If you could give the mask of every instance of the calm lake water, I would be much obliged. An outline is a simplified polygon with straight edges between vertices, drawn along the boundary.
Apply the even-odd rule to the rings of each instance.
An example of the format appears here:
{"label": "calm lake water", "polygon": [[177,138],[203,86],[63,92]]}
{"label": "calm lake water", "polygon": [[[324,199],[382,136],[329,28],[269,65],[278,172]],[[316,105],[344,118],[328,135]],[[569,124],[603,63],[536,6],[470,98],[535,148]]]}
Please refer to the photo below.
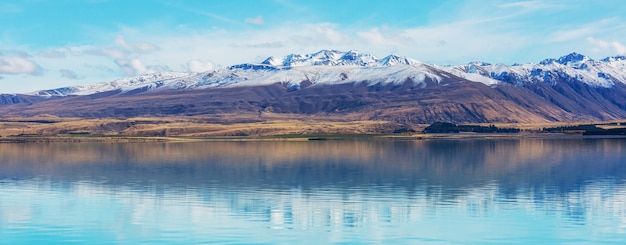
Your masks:
{"label": "calm lake water", "polygon": [[239,142],[155,143],[66,143],[0,144],[0,244],[40,244],[71,243],[106,244],[301,244],[355,243],[392,244],[500,244],[504,243],[531,244],[626,244],[626,139],[522,139],[476,140],[459,140],[384,141]]}

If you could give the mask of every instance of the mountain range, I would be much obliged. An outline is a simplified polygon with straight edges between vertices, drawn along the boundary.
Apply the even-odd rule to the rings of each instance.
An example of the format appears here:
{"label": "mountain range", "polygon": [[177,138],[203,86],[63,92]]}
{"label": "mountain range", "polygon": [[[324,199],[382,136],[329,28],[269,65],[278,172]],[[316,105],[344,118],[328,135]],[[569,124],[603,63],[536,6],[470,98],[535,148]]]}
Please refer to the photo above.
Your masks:
{"label": "mountain range", "polygon": [[351,120],[382,120],[403,123],[431,123],[437,121],[446,121],[460,123],[493,123],[602,121],[626,119],[626,57],[618,56],[595,60],[581,54],[573,53],[557,58],[551,58],[535,63],[509,65],[474,62],[458,66],[443,66],[427,64],[406,57],[391,55],[381,58],[370,54],[353,51],[322,50],[312,54],[292,54],[282,57],[270,57],[259,63],[245,63],[199,73],[169,72],[142,75],[108,82],[37,91],[25,94],[0,94],[0,113],[5,116],[19,116],[24,117],[48,114],[63,117],[108,118],[144,116],[250,115],[261,119],[271,115],[329,117]]}

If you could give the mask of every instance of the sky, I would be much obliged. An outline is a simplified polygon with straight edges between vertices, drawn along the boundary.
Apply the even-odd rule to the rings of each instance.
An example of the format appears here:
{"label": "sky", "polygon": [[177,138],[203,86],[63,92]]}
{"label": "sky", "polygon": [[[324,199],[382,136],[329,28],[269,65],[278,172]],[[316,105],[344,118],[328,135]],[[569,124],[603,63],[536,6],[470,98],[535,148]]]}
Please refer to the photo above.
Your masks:
{"label": "sky", "polygon": [[260,62],[270,56],[282,56],[293,53],[306,54],[325,49],[370,53],[378,57],[394,54],[405,56],[430,64],[457,65],[475,61],[506,64],[538,62],[546,58],[557,58],[575,51],[595,59],[626,54],[626,4],[621,0],[546,0],[542,1],[468,0],[390,0],[386,1],[336,0],[299,1],[283,0],[230,0],[226,1],[190,0],[0,0],[0,93],[22,93],[82,84],[107,82],[126,77],[164,71],[198,72],[211,70],[236,64]]}

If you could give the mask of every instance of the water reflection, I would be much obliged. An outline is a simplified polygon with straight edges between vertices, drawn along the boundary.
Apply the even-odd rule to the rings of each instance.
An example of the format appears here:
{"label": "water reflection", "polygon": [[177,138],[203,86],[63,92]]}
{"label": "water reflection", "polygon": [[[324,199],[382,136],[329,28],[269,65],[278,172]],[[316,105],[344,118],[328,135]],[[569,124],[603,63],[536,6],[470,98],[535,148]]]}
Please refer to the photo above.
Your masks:
{"label": "water reflection", "polygon": [[190,243],[291,243],[305,241],[312,243],[352,242],[399,243],[439,242],[443,243],[560,242],[581,242],[624,243],[626,230],[626,141],[622,139],[514,139],[506,140],[370,141],[146,143],[114,144],[97,143],[9,144],[0,144],[0,236],[31,241],[93,241],[98,237],[116,241],[155,243],[189,239]]}

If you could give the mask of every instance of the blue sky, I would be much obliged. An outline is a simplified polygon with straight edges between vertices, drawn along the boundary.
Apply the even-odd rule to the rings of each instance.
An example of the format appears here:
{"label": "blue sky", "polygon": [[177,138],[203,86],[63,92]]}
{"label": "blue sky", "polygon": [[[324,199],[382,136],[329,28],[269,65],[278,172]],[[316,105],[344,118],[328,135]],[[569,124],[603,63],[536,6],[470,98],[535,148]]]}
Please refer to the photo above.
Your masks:
{"label": "blue sky", "polygon": [[413,58],[430,64],[455,65],[477,60],[504,64],[538,62],[545,58],[561,56],[573,52],[583,53],[595,59],[626,54],[626,5],[622,0],[502,1],[495,0],[403,1],[300,1],[278,0],[269,1],[137,0],[26,0],[18,1],[0,0],[0,93],[16,93],[74,85],[111,81],[119,78],[160,71],[203,71],[240,63],[259,62],[269,56],[281,56],[291,53],[312,53],[322,49],[353,50],[371,53],[380,57],[393,53]]}

